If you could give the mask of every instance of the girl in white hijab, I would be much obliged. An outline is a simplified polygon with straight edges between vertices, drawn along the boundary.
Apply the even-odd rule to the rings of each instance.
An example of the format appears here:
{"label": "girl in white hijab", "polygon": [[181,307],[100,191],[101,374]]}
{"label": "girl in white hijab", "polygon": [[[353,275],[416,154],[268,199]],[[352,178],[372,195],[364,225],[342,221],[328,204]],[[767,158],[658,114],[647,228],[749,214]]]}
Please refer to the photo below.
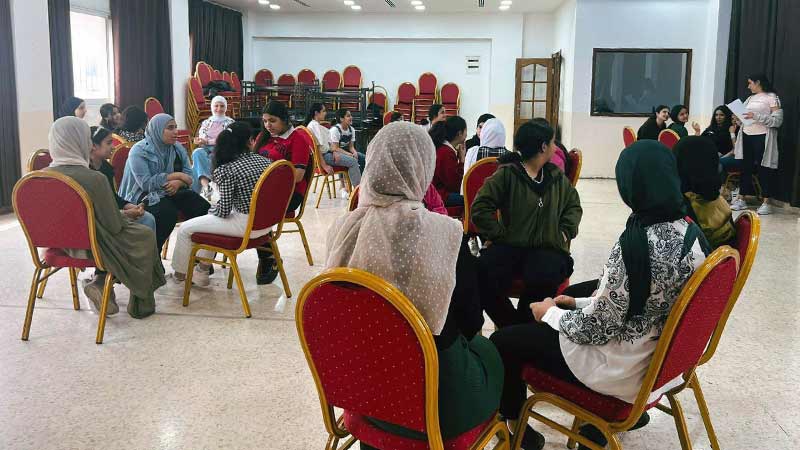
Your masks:
{"label": "girl in white hijab", "polygon": [[493,118],[486,121],[482,127],[480,139],[480,145],[469,148],[465,158],[465,165],[464,169],[466,174],[468,169],[478,161],[484,158],[491,157],[498,157],[509,151],[505,148],[506,136],[506,132],[503,124],[499,119]]}
{"label": "girl in white hijab", "polygon": [[[502,384],[502,365],[496,350],[487,339],[477,334],[483,323],[480,301],[476,294],[475,262],[466,247],[460,223],[446,216],[425,210],[422,200],[433,178],[436,155],[433,142],[423,128],[408,122],[394,122],[382,128],[369,145],[358,208],[336,220],[328,233],[326,267],[349,267],[365,270],[383,278],[401,290],[421,314],[434,336],[439,356],[439,389],[440,423],[444,439],[454,437],[486,421],[497,412]],[[392,433],[411,438],[425,439],[424,435],[402,427],[370,418],[374,425]],[[362,442],[362,449],[371,447]]]}
{"label": "girl in white hijab", "polygon": [[198,136],[194,140],[194,144],[199,146],[192,152],[192,157],[193,165],[192,170],[194,179],[191,187],[198,193],[202,195],[209,201],[211,200],[212,190],[210,182],[212,178],[212,170],[211,163],[216,142],[217,136],[231,124],[236,120],[226,115],[227,109],[227,100],[222,96],[215,96],[211,102],[211,106],[213,115],[202,122],[198,132]]}

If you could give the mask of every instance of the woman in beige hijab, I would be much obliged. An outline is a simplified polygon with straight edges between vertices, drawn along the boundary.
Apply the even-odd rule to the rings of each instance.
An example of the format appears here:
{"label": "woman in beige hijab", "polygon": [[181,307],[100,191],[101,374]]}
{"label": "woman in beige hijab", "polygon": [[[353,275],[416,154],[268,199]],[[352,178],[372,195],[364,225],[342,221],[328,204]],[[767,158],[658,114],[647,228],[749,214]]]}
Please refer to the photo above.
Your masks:
{"label": "woman in beige hijab", "polygon": [[[439,357],[439,385],[440,425],[444,439],[455,437],[490,419],[498,410],[503,374],[502,365],[497,351],[487,339],[477,334],[484,322],[475,284],[476,262],[467,248],[459,222],[446,216],[428,211],[421,202],[434,175],[436,153],[432,140],[422,127],[406,122],[395,122],[383,127],[371,142],[367,154],[358,208],[335,221],[328,234],[326,267],[349,267],[365,270],[383,278],[403,292],[419,311],[433,333]],[[375,426],[405,437],[425,440],[424,435],[391,423],[370,419]]]}
{"label": "woman in beige hijab", "polygon": [[[89,126],[82,120],[75,117],[64,117],[56,121],[51,128],[49,136],[50,153],[53,160],[48,170],[56,171],[73,179],[86,191],[93,205],[99,250],[106,269],[132,292],[126,311],[134,318],[142,318],[155,313],[154,291],[165,283],[164,273],[156,246],[155,233],[146,226],[132,222],[121,214],[107,180],[101,173],[89,168],[91,145],[91,134]],[[101,290],[90,289],[91,283],[83,290],[97,311],[101,309]],[[92,257],[82,250],[67,250],[72,257]],[[116,303],[110,301],[107,310],[109,315],[116,313],[119,309]]]}

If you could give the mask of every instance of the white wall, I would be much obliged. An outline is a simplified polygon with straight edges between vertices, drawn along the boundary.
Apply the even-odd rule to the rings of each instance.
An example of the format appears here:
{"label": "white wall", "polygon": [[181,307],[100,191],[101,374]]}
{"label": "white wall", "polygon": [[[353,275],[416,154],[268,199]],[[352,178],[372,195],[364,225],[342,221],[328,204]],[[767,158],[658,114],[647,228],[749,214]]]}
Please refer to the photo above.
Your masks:
{"label": "white wall", "polygon": [[170,0],[169,5],[171,24],[171,44],[173,95],[174,102],[173,113],[179,128],[186,128],[186,102],[188,77],[194,72],[191,66],[191,55],[189,33],[189,13],[188,0]]}
{"label": "white wall", "polygon": [[562,142],[567,143],[571,142],[572,115],[567,111],[571,111],[573,89],[572,88],[574,77],[576,14],[577,6],[576,0],[567,0],[554,14],[555,21],[554,25],[553,52],[561,52],[562,56],[561,79],[561,85],[559,101],[559,123],[562,128]]}
{"label": "white wall", "polygon": [[523,18],[523,58],[549,58],[553,52],[555,33],[555,14],[525,14]]}
{"label": "white wall", "polygon": [[36,150],[48,147],[48,132],[53,120],[53,107],[49,33],[48,28],[48,10],[47,1],[11,0],[11,7],[13,32],[20,144],[20,163],[24,173],[29,156]]}

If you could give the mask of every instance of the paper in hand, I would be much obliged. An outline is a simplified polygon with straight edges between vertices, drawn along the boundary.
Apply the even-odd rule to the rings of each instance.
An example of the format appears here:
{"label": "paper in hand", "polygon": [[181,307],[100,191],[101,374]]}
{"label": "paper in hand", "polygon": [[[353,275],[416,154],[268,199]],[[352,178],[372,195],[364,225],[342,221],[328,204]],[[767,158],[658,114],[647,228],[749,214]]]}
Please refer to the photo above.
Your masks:
{"label": "paper in hand", "polygon": [[739,118],[743,125],[748,126],[754,123],[754,119],[745,119],[744,114],[748,112],[746,108],[739,98],[726,105],[731,111],[735,115]]}

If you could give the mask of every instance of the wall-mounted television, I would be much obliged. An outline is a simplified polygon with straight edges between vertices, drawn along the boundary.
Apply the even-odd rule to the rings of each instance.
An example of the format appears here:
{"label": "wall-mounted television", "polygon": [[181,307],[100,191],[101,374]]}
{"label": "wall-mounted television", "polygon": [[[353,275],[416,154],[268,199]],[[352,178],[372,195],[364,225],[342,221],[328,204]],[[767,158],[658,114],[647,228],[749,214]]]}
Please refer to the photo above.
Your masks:
{"label": "wall-mounted television", "polygon": [[689,104],[690,97],[692,49],[617,49],[595,48],[593,53],[591,105],[591,116],[648,116],[657,105]]}

